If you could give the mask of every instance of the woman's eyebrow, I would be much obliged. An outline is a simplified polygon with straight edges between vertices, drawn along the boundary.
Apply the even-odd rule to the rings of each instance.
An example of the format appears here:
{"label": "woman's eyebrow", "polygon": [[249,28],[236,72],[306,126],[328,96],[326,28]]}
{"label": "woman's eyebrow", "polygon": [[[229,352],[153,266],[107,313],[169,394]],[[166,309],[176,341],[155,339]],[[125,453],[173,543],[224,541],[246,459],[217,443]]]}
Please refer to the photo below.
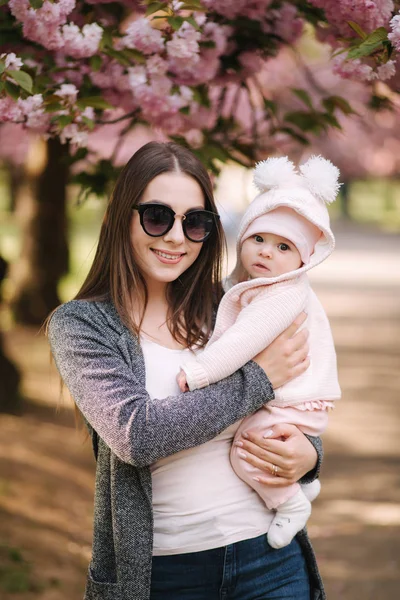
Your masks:
{"label": "woman's eyebrow", "polygon": [[[148,202],[143,203],[145,204],[149,204],[151,203],[158,204],[169,207],[170,208],[173,210],[170,204],[166,203],[166,202],[155,199],[153,199]],[[206,210],[203,205],[199,205],[191,207],[190,208],[186,210],[184,214],[186,214],[191,211],[196,210]]]}
{"label": "woman's eyebrow", "polygon": [[206,210],[204,206],[202,206],[198,205],[200,206],[191,207],[191,208],[187,210],[185,214],[188,212],[195,210]]}
{"label": "woman's eyebrow", "polygon": [[165,206],[169,206],[167,207],[171,208],[170,205],[162,201],[156,199],[152,199],[149,201],[144,203],[147,204],[154,204],[152,203],[159,204]]}

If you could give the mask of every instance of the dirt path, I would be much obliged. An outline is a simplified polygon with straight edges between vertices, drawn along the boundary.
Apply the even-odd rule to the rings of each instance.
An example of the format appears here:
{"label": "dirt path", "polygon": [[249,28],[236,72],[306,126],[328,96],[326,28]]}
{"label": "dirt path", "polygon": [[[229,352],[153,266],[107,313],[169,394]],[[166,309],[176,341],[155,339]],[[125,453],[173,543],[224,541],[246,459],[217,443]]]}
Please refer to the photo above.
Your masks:
{"label": "dirt path", "polygon": [[[338,231],[338,252],[313,275],[314,285],[330,317],[337,346],[340,374],[344,397],[332,415],[329,429],[324,438],[326,453],[322,478],[322,494],[315,504],[309,527],[326,585],[329,600],[397,600],[400,595],[400,445],[398,440],[400,420],[400,301],[399,237],[382,235],[370,231],[344,228]],[[31,331],[24,329],[11,332],[7,337],[8,347],[25,370],[24,389],[28,401],[24,417],[0,416],[0,597],[5,600],[79,600],[82,596],[86,568],[90,555],[94,466],[89,445],[82,446],[82,438],[75,432],[73,412],[66,407],[56,415],[54,407],[58,394],[58,379],[49,369],[48,351],[44,340]]]}

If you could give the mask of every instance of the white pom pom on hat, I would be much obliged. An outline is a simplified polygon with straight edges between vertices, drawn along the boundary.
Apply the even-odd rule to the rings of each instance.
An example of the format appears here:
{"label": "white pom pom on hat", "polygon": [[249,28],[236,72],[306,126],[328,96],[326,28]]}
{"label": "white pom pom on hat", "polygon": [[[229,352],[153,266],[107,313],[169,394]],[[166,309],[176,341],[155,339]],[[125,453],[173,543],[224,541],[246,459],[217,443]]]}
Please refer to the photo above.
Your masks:
{"label": "white pom pom on hat", "polygon": [[275,189],[289,187],[293,188],[297,186],[308,191],[319,200],[328,204],[335,200],[341,184],[337,183],[340,174],[339,169],[328,160],[320,156],[312,156],[307,162],[299,167],[300,173],[296,170],[294,164],[286,157],[274,157],[258,163],[255,168],[254,173],[253,182],[257,189],[262,193]]}
{"label": "white pom pom on hat", "polygon": [[261,193],[281,186],[285,184],[295,183],[298,179],[294,164],[286,157],[273,157],[256,164],[254,172],[253,182],[256,187]]}
{"label": "white pom pom on hat", "polygon": [[305,181],[310,192],[321,200],[328,204],[333,202],[336,198],[341,184],[338,181],[340,173],[339,169],[328,160],[320,156],[312,156],[307,162],[299,167],[301,173]]}

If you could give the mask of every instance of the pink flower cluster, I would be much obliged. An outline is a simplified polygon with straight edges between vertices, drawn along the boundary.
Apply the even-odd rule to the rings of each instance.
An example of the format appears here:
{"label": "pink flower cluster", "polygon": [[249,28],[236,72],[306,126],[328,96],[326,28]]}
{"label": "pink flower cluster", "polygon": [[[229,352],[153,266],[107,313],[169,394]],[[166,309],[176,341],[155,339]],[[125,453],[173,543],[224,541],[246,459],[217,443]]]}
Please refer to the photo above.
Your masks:
{"label": "pink flower cluster", "polygon": [[102,36],[103,30],[97,23],[87,24],[80,30],[78,26],[73,23],[67,23],[67,17],[74,9],[76,4],[75,0],[60,0],[55,3],[45,0],[41,8],[35,9],[30,6],[29,0],[9,0],[10,9],[15,18],[23,24],[23,33],[26,38],[41,45],[49,50],[62,50],[66,54],[76,58],[83,58],[92,56],[97,53]]}
{"label": "pink flower cluster", "polygon": [[[86,126],[83,121],[83,117],[93,120],[95,116],[93,108],[89,107],[80,112],[75,106],[78,91],[74,85],[70,84],[63,84],[59,89],[55,91],[55,95],[59,97],[62,108],[55,113],[49,114],[45,109],[45,103],[41,94],[31,95],[24,99],[20,98],[16,102],[8,96],[0,97],[0,122],[6,122],[23,124],[25,128],[32,132],[40,134],[45,137],[53,133],[59,133],[62,143],[68,141],[77,146],[82,146],[86,144],[87,138]],[[62,129],[58,129],[56,124],[52,124],[51,117],[56,115],[68,115],[71,109],[73,109],[75,121]]]}
{"label": "pink flower cluster", "polygon": [[[356,38],[357,35],[347,22],[352,21],[362,28],[366,33],[370,33],[381,27],[391,27],[392,31],[388,34],[388,38],[399,52],[400,48],[400,16],[391,18],[394,8],[394,2],[390,0],[310,0],[311,4],[320,8],[324,9],[329,25],[328,27],[319,28],[318,35],[320,39],[329,43],[335,48],[343,46],[346,42],[345,38]],[[386,81],[393,78],[396,73],[396,60],[387,60],[379,65],[375,59],[369,57],[353,59],[349,59],[343,54],[336,57],[333,61],[333,72],[346,79],[352,79],[357,81],[368,82],[376,80]]]}
{"label": "pink flower cluster", "polygon": [[396,72],[396,65],[394,61],[390,60],[374,69],[372,66],[364,62],[359,59],[347,60],[344,55],[338,55],[333,61],[333,72],[341,77],[345,79],[351,79],[356,81],[367,82],[378,80],[385,81],[392,78]]}
{"label": "pink flower cluster", "polygon": [[229,2],[225,0],[203,0],[202,3],[205,7],[222,15],[229,19],[233,19],[239,17],[246,17],[256,20],[265,17],[267,10],[273,2],[273,0],[239,0]]}
{"label": "pink flower cluster", "polygon": [[292,44],[299,38],[303,31],[303,21],[299,17],[297,9],[294,5],[284,2],[279,9],[271,10],[269,14],[273,20],[273,25],[267,24],[263,25],[263,31],[266,33],[273,33],[287,43]]}
{"label": "pink flower cluster", "polygon": [[11,98],[7,96],[0,98],[0,121],[5,122],[24,123],[27,128],[35,132],[42,133],[46,132],[50,124],[50,115],[45,112],[43,105],[43,98],[41,94],[37,94],[24,99],[19,99],[15,103]]}
{"label": "pink flower cluster", "polygon": [[329,24],[329,28],[320,32],[323,37],[329,36],[330,43],[336,37],[354,35],[353,31],[348,24],[348,21],[352,21],[358,24],[365,32],[369,33],[382,26],[387,26],[391,17],[394,8],[394,4],[392,0],[310,0],[310,3],[319,8],[324,9]]}
{"label": "pink flower cluster", "polygon": [[400,52],[400,12],[399,10],[399,14],[396,15],[391,19],[390,24],[391,31],[388,35],[388,38],[391,42],[398,52]]}
{"label": "pink flower cluster", "polygon": [[0,60],[4,61],[5,67],[5,69],[10,70],[20,70],[20,69],[23,65],[23,63],[21,59],[14,54],[16,53],[10,53],[8,54],[4,53],[0,55]]}
{"label": "pink flower cluster", "polygon": [[144,17],[142,17],[131,23],[127,28],[124,36],[121,41],[121,46],[141,51],[146,55],[164,51],[164,40],[162,32],[152,27],[148,19]]}

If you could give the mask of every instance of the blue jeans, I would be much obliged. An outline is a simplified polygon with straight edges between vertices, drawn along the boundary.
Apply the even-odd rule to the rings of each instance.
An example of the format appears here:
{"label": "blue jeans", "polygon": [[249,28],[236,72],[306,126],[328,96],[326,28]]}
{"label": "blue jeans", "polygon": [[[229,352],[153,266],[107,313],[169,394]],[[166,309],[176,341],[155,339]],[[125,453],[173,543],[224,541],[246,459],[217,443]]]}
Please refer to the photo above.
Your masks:
{"label": "blue jeans", "polygon": [[305,560],[296,538],[287,546],[276,551],[269,546],[266,534],[258,537],[215,549],[185,554],[153,557],[151,593],[150,600],[310,600],[310,585]]}

